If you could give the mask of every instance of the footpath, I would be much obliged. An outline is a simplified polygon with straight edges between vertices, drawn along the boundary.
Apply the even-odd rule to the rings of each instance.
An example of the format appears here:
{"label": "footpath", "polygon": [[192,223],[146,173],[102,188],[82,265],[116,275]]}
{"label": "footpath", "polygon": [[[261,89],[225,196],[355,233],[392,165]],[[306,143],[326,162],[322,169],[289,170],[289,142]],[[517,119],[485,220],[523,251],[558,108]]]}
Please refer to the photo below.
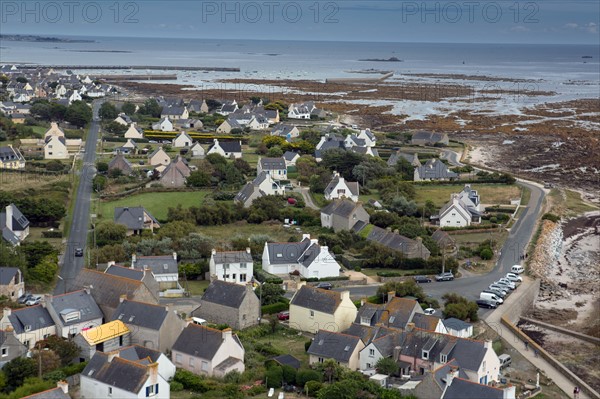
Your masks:
{"label": "footpath", "polygon": [[[564,372],[560,370],[542,356],[543,349],[539,348],[537,356],[535,350],[537,346],[533,341],[529,341],[528,349],[525,344],[524,337],[515,332],[509,327],[502,323],[503,316],[512,322],[515,316],[520,316],[520,308],[530,300],[531,291],[537,289],[533,286],[536,282],[529,278],[525,277],[523,283],[506,299],[505,303],[486,317],[485,321],[488,325],[499,333],[503,339],[507,341],[516,350],[538,369],[543,371],[566,395],[569,398],[573,398],[573,391],[574,387],[580,385],[573,382]],[[593,399],[582,389],[578,397],[580,399]]]}

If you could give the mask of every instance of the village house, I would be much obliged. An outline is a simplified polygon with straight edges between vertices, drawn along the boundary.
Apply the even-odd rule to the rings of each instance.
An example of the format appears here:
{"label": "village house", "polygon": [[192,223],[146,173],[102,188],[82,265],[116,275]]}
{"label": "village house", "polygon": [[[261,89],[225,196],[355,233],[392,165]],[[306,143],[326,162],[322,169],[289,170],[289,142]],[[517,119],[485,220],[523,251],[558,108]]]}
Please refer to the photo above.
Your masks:
{"label": "village house", "polygon": [[137,145],[133,139],[129,138],[121,147],[117,147],[113,149],[113,153],[116,154],[122,153],[123,154],[136,154],[137,152]]}
{"label": "village house", "polygon": [[279,125],[274,126],[270,134],[272,136],[277,136],[285,138],[288,142],[300,136],[300,132],[296,125],[281,124],[277,124]]}
{"label": "village house", "polygon": [[259,158],[257,165],[257,175],[263,172],[267,173],[275,180],[283,180],[287,179],[287,167],[284,158],[280,157],[281,158]]}
{"label": "village house", "polygon": [[149,230],[153,232],[155,228],[161,228],[159,223],[144,207],[138,206],[140,207],[114,207],[114,222],[120,224],[127,226],[127,235],[137,235],[141,234],[143,230]]}
{"label": "village house", "polygon": [[42,391],[25,397],[27,399],[71,399],[71,396],[69,394],[69,386],[67,381],[61,380],[56,383],[57,387]]}
{"label": "village house", "polygon": [[338,172],[334,172],[332,179],[324,191],[325,199],[330,200],[338,199],[347,198],[355,202],[357,202],[359,198],[359,186],[358,182],[347,182]]}
{"label": "village house", "polygon": [[412,299],[396,297],[394,291],[387,294],[387,302],[383,304],[364,303],[358,311],[355,323],[365,326],[375,326],[381,324],[389,328],[406,329],[407,325],[414,322],[414,317],[418,314],[425,314],[417,301]]}
{"label": "village house", "polygon": [[108,265],[104,272],[112,276],[126,278],[141,282],[145,285],[155,298],[159,298],[160,288],[150,268],[146,267],[142,270],[136,269],[129,266],[116,265],[114,261],[108,262]]}
{"label": "village house", "polygon": [[121,295],[126,295],[126,299],[155,304],[158,304],[158,299],[154,294],[151,289],[146,286],[143,281],[119,276],[98,271],[84,268],[78,274],[72,286],[72,289],[80,289],[84,287],[89,288],[91,295],[104,314],[104,320],[111,320],[116,309],[119,305]]}
{"label": "village house", "polygon": [[218,280],[244,285],[252,280],[253,276],[253,261],[249,247],[244,251],[229,251],[219,252],[213,249],[209,263],[209,271],[211,281]]}
{"label": "village house", "polygon": [[96,327],[102,324],[103,318],[102,312],[90,294],[88,290],[80,290],[55,296],[47,295],[45,297],[46,308],[56,326],[56,334],[61,337],[71,339],[85,329]]}
{"label": "village house", "polygon": [[290,104],[288,108],[288,119],[311,119],[311,114],[316,108],[313,102],[307,102],[306,103],[296,104]]}
{"label": "village house", "polygon": [[125,132],[124,137],[128,139],[142,139],[144,138],[144,134],[142,129],[138,128],[135,122],[132,122],[129,126],[128,130]]}
{"label": "village house", "polygon": [[172,162],[162,171],[158,182],[165,187],[169,187],[174,188],[183,187],[186,185],[187,179],[190,175],[191,171],[186,162],[184,158],[179,155],[176,159]]}
{"label": "village house", "polygon": [[211,154],[215,153],[220,155],[226,158],[242,158],[242,150],[241,141],[221,141],[220,143],[218,139],[214,139],[214,141],[209,148],[207,154]]}
{"label": "village house", "polygon": [[164,151],[162,147],[159,147],[148,156],[150,166],[168,165],[171,161],[171,160],[168,154]]}
{"label": "village house", "polygon": [[56,136],[51,136],[45,139],[44,150],[44,159],[69,159],[69,153],[67,147],[66,140],[64,137]]}
{"label": "village house", "polygon": [[206,100],[198,101],[200,100],[191,99],[193,100],[190,100],[187,106],[189,112],[201,113],[205,114],[209,112],[209,109]]}
{"label": "village house", "polygon": [[15,148],[11,145],[0,147],[0,169],[24,169],[26,164],[25,160],[19,149]]}
{"label": "village house", "polygon": [[130,330],[135,332],[131,338],[132,344],[164,352],[170,351],[174,343],[184,327],[184,323],[174,310],[170,310],[169,306],[165,306],[128,300],[121,296],[119,305],[114,312],[112,319],[113,321],[118,320],[122,321]]}
{"label": "village house", "polygon": [[124,113],[119,113],[118,115],[113,121],[125,126],[131,125],[133,122],[129,116]]}
{"label": "village house", "polygon": [[51,336],[56,335],[56,326],[50,315],[45,307],[41,305],[35,305],[29,307],[12,310],[9,308],[3,308],[3,316],[0,322],[0,330],[6,331],[12,329],[17,339],[29,350],[33,349],[36,343]]}
{"label": "village house", "polygon": [[0,232],[3,240],[14,246],[20,245],[20,244],[29,234],[30,221],[21,213],[17,206],[11,203],[5,207],[4,212],[0,212]]}
{"label": "village house", "polygon": [[449,140],[447,133],[437,133],[424,131],[420,131],[413,134],[411,140],[412,145],[426,146],[441,145],[449,145]]}
{"label": "village house", "polygon": [[443,322],[448,334],[451,335],[462,338],[470,338],[473,334],[473,325],[471,324],[456,318],[450,318],[443,320]]}
{"label": "village house", "polygon": [[87,361],[91,359],[96,352],[108,352],[116,350],[123,347],[131,345],[131,332],[125,324],[119,320],[115,320],[89,329],[85,329],[75,336],[73,340],[80,349],[80,362]]}
{"label": "village house", "polygon": [[298,289],[290,302],[289,313],[289,324],[291,328],[315,334],[320,330],[337,331],[342,331],[347,329],[352,323],[356,317],[357,313],[356,307],[350,298],[349,290],[341,292],[326,290],[308,286],[304,282],[299,284]]}
{"label": "village house", "polygon": [[407,162],[411,164],[410,165],[414,167],[418,167],[422,166],[420,161],[418,157],[418,153],[412,153],[414,154],[407,153],[397,150],[390,155],[387,162],[388,166],[394,166],[398,163],[400,159],[403,159]]}
{"label": "village house", "polygon": [[54,136],[65,137],[64,131],[60,128],[56,122],[51,122],[50,127],[45,133],[44,135],[44,139],[46,139],[49,137]]}
{"label": "village house", "polygon": [[239,109],[238,106],[237,102],[234,100],[230,101],[224,101],[218,111],[218,113],[222,115],[227,116],[232,113],[233,113]]}
{"label": "village house", "polygon": [[460,193],[451,195],[451,200],[442,207],[437,217],[433,217],[434,219],[438,219],[441,227],[464,227],[473,224],[481,223],[481,217],[482,215],[480,203],[480,198],[476,190],[471,189],[471,187],[468,183]]}
{"label": "village house", "polygon": [[285,188],[283,187],[271,177],[271,175],[265,172],[261,172],[252,182],[248,182],[238,193],[234,199],[235,202],[242,204],[245,208],[250,207],[253,201],[258,198],[269,195],[285,195]]}
{"label": "village house", "polygon": [[199,159],[203,159],[205,156],[205,150],[199,142],[195,142],[190,149],[190,151],[192,158]]}
{"label": "village house", "polygon": [[300,155],[296,152],[290,151],[286,151],[283,155],[283,157],[285,161],[286,167],[295,166],[297,161],[300,157]]}
{"label": "village house", "polygon": [[390,249],[401,252],[405,258],[420,258],[427,260],[430,255],[430,251],[424,246],[419,236],[414,240],[403,236],[397,233],[386,230],[374,225],[367,237],[367,241],[373,241]]}
{"label": "village house", "polygon": [[171,106],[167,107],[163,107],[161,114],[161,118],[169,118],[170,120],[189,119],[189,112],[186,106]]}
{"label": "village house", "polygon": [[173,124],[169,118],[170,117],[163,117],[161,120],[153,124],[152,125],[152,130],[157,131],[170,132],[174,131]]}
{"label": "village house", "polygon": [[330,252],[327,246],[321,246],[316,239],[311,239],[309,234],[303,234],[301,242],[279,243],[273,243],[265,242],[262,259],[262,269],[272,274],[286,274],[294,272],[299,272],[304,278],[316,277],[320,278],[329,277],[335,277],[339,276],[340,266]]}
{"label": "village house", "polygon": [[377,140],[376,136],[369,130],[371,129],[364,129],[363,131],[362,129],[358,135],[358,138],[364,140],[366,146],[369,147],[375,147]]}
{"label": "village house", "polygon": [[191,137],[184,131],[182,131],[173,141],[173,147],[178,148],[182,148],[189,147],[192,145],[193,141]]}
{"label": "village house", "polygon": [[326,151],[334,149],[339,149],[346,150],[344,138],[336,134],[332,133],[327,133],[323,136],[321,136],[319,143],[317,143],[315,151],[315,158],[317,162],[321,162],[323,154]]}
{"label": "village house", "polygon": [[222,331],[190,323],[182,332],[172,348],[171,359],[176,366],[199,375],[222,377],[228,373],[235,370],[241,373],[245,370],[244,362],[245,350],[237,335],[233,333],[231,329],[227,328]]}
{"label": "village house", "polygon": [[454,172],[449,170],[446,164],[445,164],[440,160],[436,158],[427,161],[425,165],[414,168],[413,181],[426,181],[439,180],[443,181],[448,180],[454,180],[458,178],[458,174]]}
{"label": "village house", "polygon": [[232,133],[233,130],[243,130],[245,126],[244,124],[240,123],[240,121],[236,119],[228,119],[224,121],[217,127],[216,131],[217,133],[228,134]]}
{"label": "village house", "polygon": [[7,298],[11,301],[16,302],[20,296],[22,296],[25,292],[25,286],[23,277],[22,273],[20,269],[16,267],[6,267],[2,266],[0,269],[0,296],[3,296]]}
{"label": "village house", "polygon": [[142,357],[138,355],[139,360],[130,360],[123,357],[123,351],[114,351],[110,353],[96,352],[81,373],[80,382],[80,393],[81,399],[111,398],[128,399],[134,399],[150,397],[158,399],[170,399],[170,384],[159,372],[160,362],[166,363],[166,360],[150,361],[153,356]]}
{"label": "village house", "polygon": [[354,371],[359,369],[359,353],[365,346],[362,340],[358,337],[341,333],[324,330],[319,330],[312,342],[307,352],[309,356],[309,364],[314,365],[322,363],[326,360],[331,359],[335,360],[338,364]]}
{"label": "village house", "polygon": [[0,330],[0,369],[2,369],[5,364],[14,359],[23,356],[27,353],[28,349],[25,345],[18,340],[14,333],[14,331],[10,325],[6,330]]}
{"label": "village house", "polygon": [[123,175],[127,176],[132,174],[133,170],[133,166],[125,157],[120,151],[110,162],[108,165],[108,171],[116,169],[120,170]]}
{"label": "village house", "polygon": [[178,129],[193,129],[198,130],[203,128],[203,123],[201,120],[193,118],[189,118],[191,119],[183,119],[175,120],[174,122]]}
{"label": "village house", "polygon": [[431,237],[436,243],[441,251],[447,253],[449,252],[452,253],[456,252],[457,248],[455,240],[451,238],[449,234],[441,229],[438,229],[433,233]]}
{"label": "village house", "polygon": [[337,199],[321,209],[321,227],[332,228],[336,233],[340,231],[347,230],[352,231],[357,233],[362,230],[365,226],[369,224],[370,218],[369,214],[367,213],[360,202],[356,203],[348,199]]}
{"label": "village house", "polygon": [[177,253],[173,252],[171,255],[151,256],[138,256],[135,254],[132,255],[131,268],[142,270],[150,269],[154,277],[159,284],[160,291],[171,290],[182,292],[183,288],[179,285]]}
{"label": "village house", "polygon": [[251,282],[244,285],[217,280],[213,280],[207,288],[201,298],[199,307],[192,311],[190,316],[200,318],[214,324],[226,324],[237,331],[258,324],[260,317],[260,301],[254,291]]}

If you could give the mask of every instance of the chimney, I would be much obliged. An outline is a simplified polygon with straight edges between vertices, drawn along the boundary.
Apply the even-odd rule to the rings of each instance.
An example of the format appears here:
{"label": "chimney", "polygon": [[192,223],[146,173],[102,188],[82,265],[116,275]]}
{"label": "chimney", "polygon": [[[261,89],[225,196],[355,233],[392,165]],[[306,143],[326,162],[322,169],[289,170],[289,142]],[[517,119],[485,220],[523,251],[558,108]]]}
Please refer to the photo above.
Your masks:
{"label": "chimney", "polygon": [[120,295],[119,300],[120,304],[121,303],[126,300],[127,300],[127,295],[123,294],[124,295]]}
{"label": "chimney", "polygon": [[487,340],[485,341],[484,342],[484,348],[487,349],[492,348],[492,342],[491,340]]}
{"label": "chimney", "polygon": [[397,361],[398,360],[400,359],[400,355],[402,347],[400,346],[395,346],[393,350],[393,357],[392,359]]}
{"label": "chimney", "polygon": [[149,378],[151,384],[156,384],[158,381],[158,366],[159,366],[158,362],[150,363],[147,367],[147,374]]}
{"label": "chimney", "polygon": [[57,382],[57,387],[61,389],[64,392],[62,393],[68,394],[69,386],[67,381],[61,380]]}
{"label": "chimney", "polygon": [[509,386],[508,386],[503,389],[503,399],[515,399],[516,395],[516,387],[513,385]]}
{"label": "chimney", "polygon": [[216,249],[213,248],[211,251],[211,255],[213,255],[213,256],[217,253]]}
{"label": "chimney", "polygon": [[133,256],[132,257],[131,268],[133,269],[136,262],[137,261],[137,257],[135,253],[131,255]]}
{"label": "chimney", "polygon": [[13,204],[8,204],[10,205],[6,206],[6,226],[10,231],[14,231],[13,228]]}
{"label": "chimney", "polygon": [[248,246],[246,249],[246,253],[251,254],[251,250]]}
{"label": "chimney", "polygon": [[362,307],[366,302],[367,304],[367,299],[368,298],[364,297],[362,299],[361,297],[360,303]]}
{"label": "chimney", "polygon": [[165,304],[167,305],[164,305],[165,309],[165,310],[168,314],[169,308],[169,304]]}
{"label": "chimney", "polygon": [[3,309],[3,317],[7,317],[11,315],[12,312],[10,308],[6,307],[4,308]]}
{"label": "chimney", "polygon": [[409,332],[413,331],[415,327],[415,323],[409,322],[411,323],[407,323],[406,327],[406,331]]}
{"label": "chimney", "polygon": [[177,260],[177,253],[175,252],[173,252],[173,258],[176,262]]}
{"label": "chimney", "polygon": [[116,357],[120,357],[120,352],[117,350],[109,352],[105,353],[108,355],[108,362],[110,363]]}
{"label": "chimney", "polygon": [[84,286],[83,289],[86,293],[86,294],[90,295],[91,294],[91,290],[92,286]]}
{"label": "chimney", "polygon": [[446,386],[450,386],[451,385],[454,378],[458,377],[459,371],[459,369],[457,368],[451,367],[450,371],[446,374]]}
{"label": "chimney", "polygon": [[396,291],[389,291],[387,294],[387,302],[390,302],[396,295]]}
{"label": "chimney", "polygon": [[107,268],[111,266],[116,265],[116,262],[114,261],[109,261],[107,264]]}
{"label": "chimney", "polygon": [[232,330],[231,328],[227,328],[223,330],[222,331],[222,336],[223,340],[226,340],[232,338]]}
{"label": "chimney", "polygon": [[342,301],[348,299],[346,300],[350,300],[350,292],[348,291],[343,291],[341,292],[340,293],[340,297]]}
{"label": "chimney", "polygon": [[299,290],[304,286],[306,285],[306,281],[299,281],[296,286],[297,290]]}

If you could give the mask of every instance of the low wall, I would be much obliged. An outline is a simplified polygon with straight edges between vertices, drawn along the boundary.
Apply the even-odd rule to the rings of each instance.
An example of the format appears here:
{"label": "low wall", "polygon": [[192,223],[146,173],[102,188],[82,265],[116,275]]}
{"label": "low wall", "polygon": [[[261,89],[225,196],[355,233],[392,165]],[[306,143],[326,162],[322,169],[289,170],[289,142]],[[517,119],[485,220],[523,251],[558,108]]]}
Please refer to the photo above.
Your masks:
{"label": "low wall", "polygon": [[525,317],[521,317],[521,321],[522,320],[535,325],[564,334],[577,338],[596,345],[600,345],[600,339],[589,335],[584,334],[561,327],[557,326],[534,319],[529,318]]}
{"label": "low wall", "polygon": [[319,284],[320,283],[327,282],[332,284],[334,288],[343,287],[353,286],[358,285],[367,285],[367,280],[368,279],[364,278],[360,280],[343,280],[329,281],[311,282],[307,282],[307,285],[311,286],[315,286]]}
{"label": "low wall", "polygon": [[[576,386],[578,386],[588,395],[592,398],[600,399],[600,394],[597,392],[577,376],[529,337],[507,318],[507,313],[501,317],[501,323],[511,330],[512,332],[524,342],[528,342],[532,350],[537,350],[538,354],[565,376],[570,381]],[[571,394],[568,391],[567,394]]]}

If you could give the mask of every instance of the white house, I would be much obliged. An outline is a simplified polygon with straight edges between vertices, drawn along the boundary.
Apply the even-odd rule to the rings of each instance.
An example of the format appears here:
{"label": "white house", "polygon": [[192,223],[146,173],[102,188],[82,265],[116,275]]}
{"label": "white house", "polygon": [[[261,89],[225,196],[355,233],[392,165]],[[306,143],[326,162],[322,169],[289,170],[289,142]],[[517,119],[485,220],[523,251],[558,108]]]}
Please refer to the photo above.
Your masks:
{"label": "white house", "polygon": [[51,122],[51,126],[50,127],[46,132],[44,136],[44,140],[51,136],[65,137],[64,131],[60,128],[56,122]]}
{"label": "white house", "polygon": [[172,122],[170,121],[169,117],[164,117],[158,122],[153,124],[152,127],[153,130],[159,130],[165,132],[169,132],[174,131]]}
{"label": "white house", "polygon": [[131,118],[124,113],[119,113],[117,117],[113,121],[118,123],[124,126],[127,126],[131,124],[132,122]]}
{"label": "white house", "polygon": [[443,322],[448,334],[458,337],[463,338],[470,338],[473,334],[473,325],[459,319],[453,318],[444,319]]}
{"label": "white house", "polygon": [[190,149],[191,155],[192,153],[192,158],[199,158],[201,159],[205,157],[205,151],[203,147],[201,146],[199,142],[195,142]]}
{"label": "white house", "polygon": [[4,308],[2,318],[0,321],[0,330],[6,330],[11,327],[17,339],[30,350],[34,348],[36,343],[51,336],[56,335],[56,326],[47,309],[41,305],[37,305],[24,308],[12,310],[9,308]]}
{"label": "white house", "polygon": [[68,159],[69,155],[65,138],[61,136],[54,136],[54,135],[46,138],[44,146],[44,159]]}
{"label": "white house", "polygon": [[287,179],[287,168],[285,160],[282,156],[279,158],[259,158],[257,165],[257,175],[264,171],[270,175],[274,180],[283,180]]}
{"label": "white house", "polygon": [[111,398],[127,399],[152,397],[158,399],[170,399],[170,384],[159,372],[159,362],[149,362],[148,358],[136,360],[130,360],[122,357],[120,351],[104,353],[97,351],[81,373],[80,380],[80,395],[82,399]]}
{"label": "white house", "polygon": [[234,199],[235,202],[240,203],[245,207],[249,207],[255,199],[268,195],[285,195],[285,188],[273,179],[269,173],[265,172],[261,172],[252,182],[248,182],[238,193]]}
{"label": "white house", "polygon": [[311,101],[306,103],[298,104],[290,104],[288,111],[288,118],[293,119],[310,119],[311,113],[316,107]]}
{"label": "white house", "polygon": [[186,132],[182,131],[173,141],[173,146],[177,148],[180,148],[189,147],[193,144],[193,140],[192,139]]}
{"label": "white house", "polygon": [[124,136],[125,138],[134,139],[142,139],[144,136],[143,131],[137,127],[135,122],[132,122],[129,126],[128,130],[125,132]]}
{"label": "white house", "polygon": [[363,139],[365,142],[366,146],[370,147],[374,147],[376,144],[376,140],[377,142],[376,136],[369,130],[371,129],[364,129],[366,130],[361,130],[360,134],[358,136],[359,139]]}
{"label": "white house", "polygon": [[252,280],[253,276],[253,260],[250,252],[250,248],[247,248],[246,251],[234,251],[218,252],[213,248],[209,264],[209,271],[211,280],[217,280],[241,284],[245,284]]}
{"label": "white house", "polygon": [[58,336],[69,339],[74,337],[85,329],[93,328],[102,325],[103,316],[102,312],[91,295],[89,290],[81,290],[55,296],[45,295],[46,308],[56,325],[56,331]]}
{"label": "white house", "polygon": [[209,147],[207,155],[215,153],[227,158],[242,158],[242,152],[241,141],[224,141],[220,142],[218,139],[214,139],[213,144]]}
{"label": "white house", "polygon": [[357,202],[359,198],[359,186],[358,182],[347,182],[338,172],[334,172],[333,178],[324,191],[325,197],[328,200],[332,200],[340,198],[346,198],[350,199],[355,202]]}
{"label": "white house", "polygon": [[445,227],[462,227],[469,226],[473,223],[480,223],[481,221],[480,198],[476,190],[471,189],[471,187],[468,183],[460,193],[451,195],[451,200],[446,204],[442,208],[439,213],[439,218],[440,226]]}
{"label": "white house", "polygon": [[329,251],[327,246],[320,246],[317,239],[311,239],[309,234],[303,234],[303,238],[301,242],[283,243],[265,243],[262,259],[262,269],[272,274],[287,274],[297,270],[304,278],[315,277],[321,278],[326,277],[338,277],[340,266]]}
{"label": "white house", "polygon": [[301,156],[297,153],[292,151],[287,151],[283,154],[283,158],[285,161],[286,167],[293,166],[295,166],[297,161],[300,157]]}

